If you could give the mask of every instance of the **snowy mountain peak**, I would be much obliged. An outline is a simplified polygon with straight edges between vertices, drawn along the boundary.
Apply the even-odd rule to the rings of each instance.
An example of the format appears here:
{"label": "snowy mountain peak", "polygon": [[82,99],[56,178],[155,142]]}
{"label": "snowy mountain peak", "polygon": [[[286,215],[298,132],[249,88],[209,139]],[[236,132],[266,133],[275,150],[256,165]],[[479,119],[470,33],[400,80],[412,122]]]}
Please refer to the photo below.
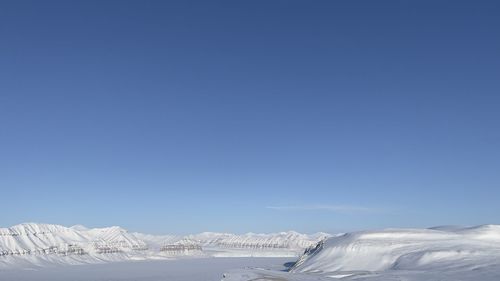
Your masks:
{"label": "snowy mountain peak", "polygon": [[90,229],[82,225],[78,224],[78,225],[71,226],[70,228],[78,231],[86,231]]}

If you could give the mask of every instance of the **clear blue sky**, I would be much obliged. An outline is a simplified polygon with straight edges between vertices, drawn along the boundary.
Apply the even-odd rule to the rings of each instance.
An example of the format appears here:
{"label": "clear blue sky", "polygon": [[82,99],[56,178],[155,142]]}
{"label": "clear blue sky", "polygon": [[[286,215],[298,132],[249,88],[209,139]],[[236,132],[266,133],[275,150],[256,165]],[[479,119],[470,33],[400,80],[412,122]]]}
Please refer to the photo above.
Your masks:
{"label": "clear blue sky", "polygon": [[27,221],[94,226],[120,225],[131,230],[155,233],[186,233],[203,231],[264,232],[294,229],[302,232],[355,230],[368,228],[500,223],[500,4],[496,1],[40,1],[11,1],[0,1],[0,226],[4,227]]}

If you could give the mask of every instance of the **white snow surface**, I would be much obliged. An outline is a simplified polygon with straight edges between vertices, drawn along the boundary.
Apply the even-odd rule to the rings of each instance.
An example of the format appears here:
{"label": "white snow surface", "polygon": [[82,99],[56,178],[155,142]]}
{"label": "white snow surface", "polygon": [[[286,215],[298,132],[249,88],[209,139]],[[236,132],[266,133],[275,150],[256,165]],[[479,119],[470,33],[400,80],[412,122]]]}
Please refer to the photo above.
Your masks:
{"label": "white snow surface", "polygon": [[217,281],[221,280],[223,272],[236,268],[254,267],[279,270],[284,269],[283,264],[290,261],[288,258],[220,258],[207,257],[203,258],[182,258],[170,260],[140,261],[128,261],[116,263],[96,264],[92,264],[76,266],[63,266],[45,267],[27,270],[25,269],[10,269],[0,270],[0,280],[5,281]]}
{"label": "white snow surface", "polygon": [[270,280],[326,280],[336,279],[349,280],[386,281],[398,280],[411,281],[500,281],[500,225],[484,225],[474,227],[463,228],[455,227],[438,227],[430,229],[388,229],[380,231],[368,231],[349,233],[330,238],[318,243],[318,245],[307,250],[299,259],[289,272],[277,272],[256,269],[231,271],[226,273],[225,281]]}

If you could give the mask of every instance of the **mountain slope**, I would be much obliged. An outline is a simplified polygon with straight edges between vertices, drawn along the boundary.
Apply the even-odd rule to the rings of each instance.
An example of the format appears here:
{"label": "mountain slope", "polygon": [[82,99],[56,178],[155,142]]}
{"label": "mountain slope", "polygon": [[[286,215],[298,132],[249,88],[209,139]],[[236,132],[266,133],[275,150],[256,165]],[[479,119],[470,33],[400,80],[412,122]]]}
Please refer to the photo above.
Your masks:
{"label": "mountain slope", "polygon": [[288,232],[284,232],[267,234],[262,234],[248,233],[239,235],[224,233],[210,233],[208,232],[195,235],[189,235],[188,237],[193,240],[197,241],[203,245],[208,247],[246,249],[288,249],[301,251],[308,247],[314,245],[319,241],[331,235],[324,233],[319,233],[312,235],[301,234],[293,231]]}
{"label": "mountain slope", "polygon": [[446,231],[433,229],[390,229],[382,231],[351,233],[329,239],[319,245],[319,249],[302,257],[292,271],[299,272],[325,272],[348,271],[369,271],[398,270],[427,270],[436,267],[460,267],[473,269],[479,264],[485,265],[497,263],[500,256],[500,226],[493,226],[489,225],[470,228],[455,229]]}
{"label": "mountain slope", "polygon": [[451,227],[438,227],[430,229],[389,229],[378,231],[368,231],[349,233],[329,238],[306,250],[289,272],[276,272],[259,269],[237,270],[226,273],[224,281],[271,280],[328,280],[335,279],[363,281],[383,281],[394,280],[417,281],[500,281],[500,225],[483,225],[469,228]]}

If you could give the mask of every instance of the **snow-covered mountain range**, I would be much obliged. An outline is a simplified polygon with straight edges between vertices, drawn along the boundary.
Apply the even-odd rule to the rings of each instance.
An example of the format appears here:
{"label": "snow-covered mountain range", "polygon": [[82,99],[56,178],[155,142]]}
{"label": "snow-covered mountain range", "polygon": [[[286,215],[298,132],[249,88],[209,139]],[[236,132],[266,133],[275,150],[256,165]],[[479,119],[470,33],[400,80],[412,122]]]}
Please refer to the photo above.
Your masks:
{"label": "snow-covered mountain range", "polygon": [[257,269],[234,270],[224,274],[224,280],[231,281],[259,280],[266,278],[273,280],[331,280],[335,278],[345,280],[368,281],[397,280],[420,281],[453,281],[457,280],[472,281],[500,281],[500,225],[485,225],[473,227],[438,227],[427,229],[388,229],[376,231],[366,231],[334,235],[322,233],[307,235],[291,231],[271,234],[261,234],[249,233],[241,235],[209,232],[184,236],[168,235],[160,236],[129,232],[119,227],[96,228],[90,229],[83,226],[66,227],[58,225],[28,223],[0,229],[0,269],[73,264],[96,263],[119,261],[161,259],[169,259],[181,256],[185,257],[236,256],[285,256],[297,261],[288,272]]}
{"label": "snow-covered mountain range", "polygon": [[323,233],[319,233],[312,235],[301,234],[294,231],[271,234],[258,234],[250,233],[241,235],[209,232],[185,236],[165,235],[161,236],[136,233],[131,233],[120,227],[95,228],[90,229],[80,225],[70,227],[48,224],[26,223],[7,228],[0,228],[0,267],[4,267],[24,265],[65,264],[72,264],[127,260],[169,258],[176,256],[298,256],[307,248],[330,235]]}

